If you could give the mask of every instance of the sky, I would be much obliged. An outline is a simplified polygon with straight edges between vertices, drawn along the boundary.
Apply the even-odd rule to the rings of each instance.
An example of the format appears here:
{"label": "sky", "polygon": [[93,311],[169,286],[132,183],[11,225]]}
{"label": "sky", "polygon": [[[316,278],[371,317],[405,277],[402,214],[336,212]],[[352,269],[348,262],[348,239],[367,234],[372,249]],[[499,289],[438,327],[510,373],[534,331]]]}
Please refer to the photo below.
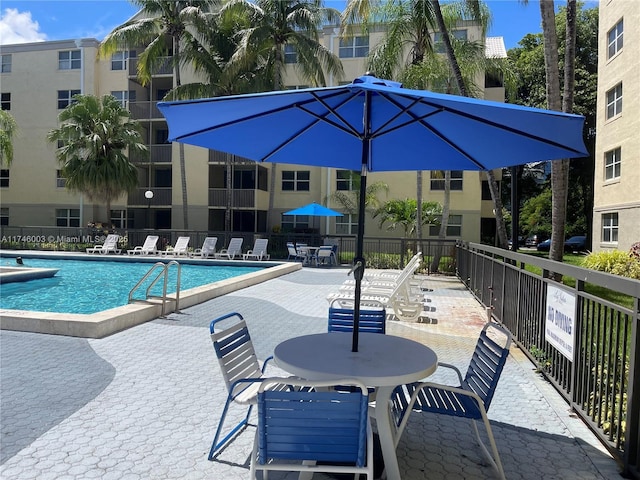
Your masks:
{"label": "sky", "polygon": [[[126,0],[0,0],[0,44],[8,44],[83,38],[95,38],[102,41],[104,36],[133,16],[138,10]],[[537,33],[541,31],[541,26],[539,4],[538,0],[529,0],[526,6],[519,0],[485,0],[494,17],[488,36],[503,36],[507,50],[518,46],[518,42],[528,33]],[[325,0],[325,5],[342,10],[345,2]],[[598,1],[587,1],[584,8],[591,8],[597,5]],[[556,7],[567,4],[562,0],[556,0]]]}

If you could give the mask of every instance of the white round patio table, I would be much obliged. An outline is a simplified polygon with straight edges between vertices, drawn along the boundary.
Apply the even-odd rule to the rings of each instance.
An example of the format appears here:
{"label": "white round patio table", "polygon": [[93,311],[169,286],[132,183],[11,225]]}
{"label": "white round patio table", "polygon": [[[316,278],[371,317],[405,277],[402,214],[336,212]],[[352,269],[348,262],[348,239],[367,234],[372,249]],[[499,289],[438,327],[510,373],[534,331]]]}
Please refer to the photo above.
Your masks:
{"label": "white round patio table", "polygon": [[419,342],[391,335],[368,333],[359,333],[358,352],[352,352],[352,333],[332,332],[295,337],[278,344],[274,351],[274,360],[279,367],[292,374],[310,380],[326,380],[354,378],[371,387],[376,387],[376,405],[375,414],[385,467],[388,480],[400,480],[400,475],[388,403],[396,386],[421,380],[432,374],[437,368],[437,356],[433,350]]}

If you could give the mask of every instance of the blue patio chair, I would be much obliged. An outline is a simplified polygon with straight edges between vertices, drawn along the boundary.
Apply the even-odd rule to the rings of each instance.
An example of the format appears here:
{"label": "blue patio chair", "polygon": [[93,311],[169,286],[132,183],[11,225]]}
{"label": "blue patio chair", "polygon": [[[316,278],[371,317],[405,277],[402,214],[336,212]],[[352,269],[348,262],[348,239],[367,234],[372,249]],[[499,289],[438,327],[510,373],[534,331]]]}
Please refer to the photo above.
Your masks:
{"label": "blue patio chair", "polygon": [[[345,379],[317,382],[307,380],[287,378],[273,378],[262,381],[258,393],[258,424],[251,461],[250,478],[256,479],[256,470],[262,470],[265,477],[268,471],[287,471],[365,474],[368,479],[374,479],[373,437],[368,412],[368,398],[366,386],[357,380]],[[331,389],[337,383],[353,387],[353,392],[341,393]],[[284,383],[291,385],[292,390],[277,390],[273,388]]]}
{"label": "blue patio chair", "polygon": [[[379,308],[369,304],[360,309],[359,332],[376,333],[384,334],[386,331],[386,310],[380,302]],[[328,318],[328,332],[352,332],[354,321],[354,310],[351,308],[346,308],[339,306],[334,306],[341,304],[335,300],[330,303]]]}
{"label": "blue patio chair", "polygon": [[[409,418],[411,411],[428,412],[471,419],[476,438],[483,452],[491,464],[497,471],[501,479],[505,478],[503,468],[487,414],[491,402],[502,371],[507,359],[512,338],[508,331],[495,323],[487,323],[482,329],[464,379],[460,371],[453,365],[438,362],[438,366],[452,368],[458,374],[459,386],[450,386],[428,382],[405,385],[396,388],[392,397],[392,413],[397,429],[395,439],[397,444]],[[489,452],[480,437],[476,420],[483,420],[488,437],[493,456]],[[487,332],[490,327],[496,331],[501,340],[502,345],[488,336]]]}
{"label": "blue patio chair", "polygon": [[[234,312],[217,318],[211,321],[210,326],[211,337],[219,364],[228,392],[227,399],[219,422],[208,458],[211,461],[227,443],[244,429],[248,424],[253,405],[257,403],[257,394],[259,386],[258,380],[262,379],[267,363],[272,357],[267,358],[261,367],[256,356],[246,323],[241,314]],[[230,406],[234,402],[241,405],[248,405],[247,415],[235,427],[220,440],[224,421]],[[236,322],[226,328],[220,329],[219,323],[233,318]]]}

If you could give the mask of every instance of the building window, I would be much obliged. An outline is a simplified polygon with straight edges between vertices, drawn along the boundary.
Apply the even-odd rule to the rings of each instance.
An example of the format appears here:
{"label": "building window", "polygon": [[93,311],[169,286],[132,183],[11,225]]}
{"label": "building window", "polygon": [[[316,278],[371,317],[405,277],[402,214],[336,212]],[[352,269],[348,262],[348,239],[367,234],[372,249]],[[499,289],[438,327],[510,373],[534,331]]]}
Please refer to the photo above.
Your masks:
{"label": "building window", "polygon": [[356,190],[357,186],[355,181],[356,173],[348,170],[336,170],[336,190],[341,191],[351,191]]}
{"label": "building window", "polygon": [[309,85],[289,85],[284,87],[285,90],[296,90],[305,89],[309,88]]}
{"label": "building window", "polygon": [[[431,190],[444,190],[445,188],[444,171],[430,171],[431,185]],[[459,191],[463,190],[463,171],[451,171],[450,190],[454,191]]]}
{"label": "building window", "polygon": [[110,221],[112,226],[122,229],[126,228],[126,217],[127,213],[126,210],[111,210],[111,216]]}
{"label": "building window", "polygon": [[9,209],[7,208],[0,208],[0,226],[8,226],[9,224]]}
{"label": "building window", "polygon": [[127,70],[127,63],[129,56],[129,51],[118,51],[113,54],[111,58],[111,70]]}
{"label": "building window", "polygon": [[9,73],[11,72],[12,64],[12,55],[10,54],[3,54],[2,56],[1,54],[0,67],[0,73]]}
{"label": "building window", "polygon": [[9,183],[10,173],[9,169],[0,169],[0,187],[9,187]]}
{"label": "building window", "polygon": [[121,102],[122,108],[127,108],[129,100],[133,102],[136,100],[136,93],[134,89],[129,91],[111,91],[111,95]]}
{"label": "building window", "polygon": [[0,96],[0,106],[1,110],[7,110],[7,111],[11,109],[11,93],[1,93]]}
{"label": "building window", "polygon": [[282,171],[282,191],[310,191],[310,171]]}
{"label": "building window", "polygon": [[621,174],[621,148],[619,147],[615,149],[605,153],[605,180],[610,180],[619,178]]}
{"label": "building window", "polygon": [[602,242],[617,243],[618,241],[618,213],[608,213],[602,215]]}
{"label": "building window", "polygon": [[[449,215],[446,234],[447,237],[462,237],[462,215]],[[440,225],[429,225],[429,236],[438,236],[440,231]]]}
{"label": "building window", "polygon": [[[491,193],[491,191],[489,186],[489,182],[485,180],[483,180],[481,186],[481,200],[493,200]],[[497,182],[498,192],[500,192],[500,182]]]}
{"label": "building window", "polygon": [[80,90],[58,90],[58,109],[63,109],[70,105],[72,101],[72,96],[81,94]]}
{"label": "building window", "polygon": [[[450,38],[453,40],[452,43],[457,40],[462,41],[467,41],[468,37],[466,29],[460,29],[458,30],[453,30],[449,32]],[[434,50],[438,53],[444,53],[445,51],[442,34],[441,32],[435,32],[434,35]]]}
{"label": "building window", "polygon": [[606,93],[607,105],[607,111],[606,118],[609,119],[621,113],[622,111],[622,83],[620,83]]}
{"label": "building window", "polygon": [[294,45],[286,44],[284,47],[284,56],[285,64],[293,64],[297,63],[297,53]]}
{"label": "building window", "polygon": [[336,234],[341,235],[356,235],[358,227],[358,216],[354,214],[345,214],[341,217],[336,217]]}
{"label": "building window", "polygon": [[58,52],[59,62],[59,70],[80,69],[81,67],[81,50],[72,50],[70,51],[62,51]]}
{"label": "building window", "polygon": [[607,36],[608,40],[608,58],[611,58],[621,50],[623,46],[623,20],[620,20],[615,26],[614,28],[609,31]]}
{"label": "building window", "polygon": [[369,36],[357,36],[355,37],[340,39],[339,48],[339,58],[357,58],[366,57],[369,52]]}
{"label": "building window", "polygon": [[56,170],[56,187],[59,188],[65,188],[66,184],[66,179],[63,175],[61,170]]}
{"label": "building window", "polygon": [[61,227],[80,227],[79,209],[56,209],[56,226]]}
{"label": "building window", "polygon": [[281,226],[282,230],[290,232],[296,230],[301,230],[309,228],[309,216],[303,215],[282,215]]}

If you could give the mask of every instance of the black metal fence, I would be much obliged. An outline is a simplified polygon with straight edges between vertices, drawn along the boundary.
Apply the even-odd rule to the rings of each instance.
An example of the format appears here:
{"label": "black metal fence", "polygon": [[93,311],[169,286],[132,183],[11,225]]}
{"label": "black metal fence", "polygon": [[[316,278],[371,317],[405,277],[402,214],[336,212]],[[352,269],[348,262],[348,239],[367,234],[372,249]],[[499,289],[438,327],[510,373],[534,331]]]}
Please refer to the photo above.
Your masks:
{"label": "black metal fence", "polygon": [[[243,251],[251,249],[255,238],[269,238],[268,251],[272,259],[284,259],[288,257],[287,243],[292,242],[318,246],[328,244],[337,244],[337,256],[339,264],[351,264],[355,255],[356,239],[354,235],[337,235],[325,236],[308,233],[284,233],[258,234],[243,232],[226,232],[140,229],[136,230],[96,228],[30,226],[24,227],[2,226],[0,230],[0,248],[9,249],[49,250],[77,252],[84,252],[86,248],[102,243],[108,233],[118,233],[121,237],[118,245],[123,251],[143,244],[146,236],[152,234],[160,237],[157,247],[163,251],[168,245],[174,245],[179,236],[190,236],[189,246],[194,249],[199,248],[208,236],[217,236],[217,249],[225,248],[233,237],[243,237]],[[371,268],[389,268],[402,269],[411,256],[418,251],[423,251],[424,267],[421,271],[432,271],[431,264],[434,256],[439,256],[438,271],[453,274],[455,270],[456,240],[422,239],[419,249],[416,239],[365,237],[364,242],[364,254],[367,266]]]}
{"label": "black metal fence", "polygon": [[[538,366],[542,375],[549,380],[621,463],[625,475],[640,479],[640,281],[593,271],[528,255],[508,251],[484,245],[459,243],[457,250],[457,274],[479,301],[492,310],[493,317],[509,329],[520,347]],[[576,301],[573,359],[569,360],[546,340],[547,304],[547,285],[560,285],[551,279],[553,274],[563,275],[565,285],[569,284]]]}

